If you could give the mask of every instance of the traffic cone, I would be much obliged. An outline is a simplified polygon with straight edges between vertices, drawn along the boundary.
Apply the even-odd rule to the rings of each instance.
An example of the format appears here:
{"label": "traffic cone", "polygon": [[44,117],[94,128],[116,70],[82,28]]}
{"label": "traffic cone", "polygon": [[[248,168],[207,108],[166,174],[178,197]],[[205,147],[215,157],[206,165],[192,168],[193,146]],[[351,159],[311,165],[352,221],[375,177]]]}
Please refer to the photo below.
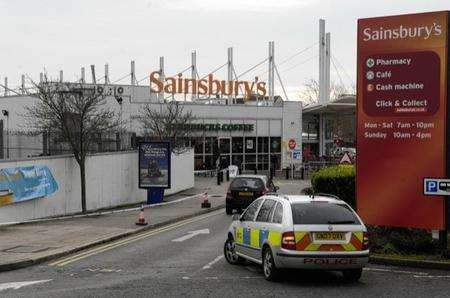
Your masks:
{"label": "traffic cone", "polygon": [[211,203],[208,200],[208,196],[206,192],[203,197],[203,202],[201,204],[201,208],[209,208],[211,207]]}
{"label": "traffic cone", "polygon": [[139,214],[138,220],[135,224],[137,225],[144,226],[148,224],[145,220],[144,215],[144,210],[143,206],[141,206]]}

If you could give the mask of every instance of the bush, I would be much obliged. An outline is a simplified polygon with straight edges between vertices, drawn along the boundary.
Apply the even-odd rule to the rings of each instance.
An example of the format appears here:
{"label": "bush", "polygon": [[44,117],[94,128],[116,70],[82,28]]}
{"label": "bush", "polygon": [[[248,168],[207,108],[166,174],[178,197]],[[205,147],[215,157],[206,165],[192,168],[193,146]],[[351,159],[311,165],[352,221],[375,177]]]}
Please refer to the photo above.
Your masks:
{"label": "bush", "polygon": [[437,240],[433,240],[431,236],[427,231],[418,229],[403,228],[379,226],[368,226],[368,230],[370,235],[370,247],[372,252],[386,254],[437,254],[440,249],[439,243]]}
{"label": "bush", "polygon": [[311,180],[312,186],[315,193],[322,193],[331,194],[337,196],[342,200],[348,203],[352,208],[356,208],[355,199],[355,178],[356,174],[354,166],[350,165],[340,165],[324,168],[314,173]]}

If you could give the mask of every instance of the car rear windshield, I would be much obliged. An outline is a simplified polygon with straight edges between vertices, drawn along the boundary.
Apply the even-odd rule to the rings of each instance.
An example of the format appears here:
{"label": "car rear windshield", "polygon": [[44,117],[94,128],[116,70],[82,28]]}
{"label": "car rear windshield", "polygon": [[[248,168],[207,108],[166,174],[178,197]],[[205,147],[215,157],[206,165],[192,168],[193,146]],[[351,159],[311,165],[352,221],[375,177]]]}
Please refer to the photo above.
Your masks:
{"label": "car rear windshield", "polygon": [[293,223],[297,225],[310,224],[360,224],[358,219],[353,212],[347,205],[330,203],[326,202],[315,202],[311,203],[300,203],[292,204]]}
{"label": "car rear windshield", "polygon": [[231,189],[239,189],[243,188],[256,189],[262,189],[264,186],[264,184],[261,179],[255,178],[235,178],[230,185]]}

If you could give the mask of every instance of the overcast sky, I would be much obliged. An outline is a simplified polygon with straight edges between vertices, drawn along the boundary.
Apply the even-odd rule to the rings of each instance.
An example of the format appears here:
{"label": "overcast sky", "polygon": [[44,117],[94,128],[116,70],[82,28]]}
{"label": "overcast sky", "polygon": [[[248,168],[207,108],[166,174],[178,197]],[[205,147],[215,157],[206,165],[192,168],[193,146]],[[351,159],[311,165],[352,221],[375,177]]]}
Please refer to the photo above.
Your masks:
{"label": "overcast sky", "polygon": [[[136,60],[137,79],[141,79],[158,68],[160,55],[165,57],[166,74],[170,75],[189,66],[191,51],[196,49],[198,68],[201,76],[226,62],[227,47],[234,46],[235,67],[238,75],[267,57],[269,40],[275,41],[275,59],[291,99],[295,99],[297,91],[304,82],[311,78],[318,78],[318,49],[317,45],[283,64],[281,62],[297,52],[318,42],[318,18],[326,19],[326,30],[331,33],[331,49],[344,84],[350,85],[355,81],[356,45],[356,22],[359,18],[450,9],[450,1],[416,0],[338,0],[180,0],[129,0],[125,1],[87,0],[70,1],[64,0],[0,0],[0,34],[2,41],[0,47],[0,83],[8,76],[10,86],[20,85],[20,74],[27,74],[37,80],[40,72],[46,69],[50,76],[57,77],[60,70],[64,70],[65,80],[80,79],[80,67],[85,66],[90,81],[89,65],[96,64],[97,78],[102,76],[105,62],[109,64],[111,81],[130,73],[130,60]],[[248,75],[246,79],[264,73],[268,67],[264,64]],[[332,66],[331,80],[340,83],[339,77]],[[226,79],[225,70],[217,76]],[[123,82],[129,83],[129,78]]]}

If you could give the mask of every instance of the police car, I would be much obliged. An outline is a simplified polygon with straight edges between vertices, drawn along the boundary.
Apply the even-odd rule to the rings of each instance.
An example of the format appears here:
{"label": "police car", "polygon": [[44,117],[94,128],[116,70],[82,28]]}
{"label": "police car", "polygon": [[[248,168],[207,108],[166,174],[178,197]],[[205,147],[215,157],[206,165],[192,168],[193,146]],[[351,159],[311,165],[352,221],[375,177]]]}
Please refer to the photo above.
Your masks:
{"label": "police car", "polygon": [[367,229],[359,217],[349,205],[335,197],[324,195],[307,196],[303,195],[265,195],[254,201],[240,216],[236,214],[229,228],[227,239],[224,246],[224,255],[229,264],[241,264],[247,260],[263,265],[263,272],[267,280],[275,280],[279,274],[280,269],[287,268],[333,270],[342,271],[344,278],[349,281],[357,281],[361,276],[364,265],[368,263],[369,254]]}

